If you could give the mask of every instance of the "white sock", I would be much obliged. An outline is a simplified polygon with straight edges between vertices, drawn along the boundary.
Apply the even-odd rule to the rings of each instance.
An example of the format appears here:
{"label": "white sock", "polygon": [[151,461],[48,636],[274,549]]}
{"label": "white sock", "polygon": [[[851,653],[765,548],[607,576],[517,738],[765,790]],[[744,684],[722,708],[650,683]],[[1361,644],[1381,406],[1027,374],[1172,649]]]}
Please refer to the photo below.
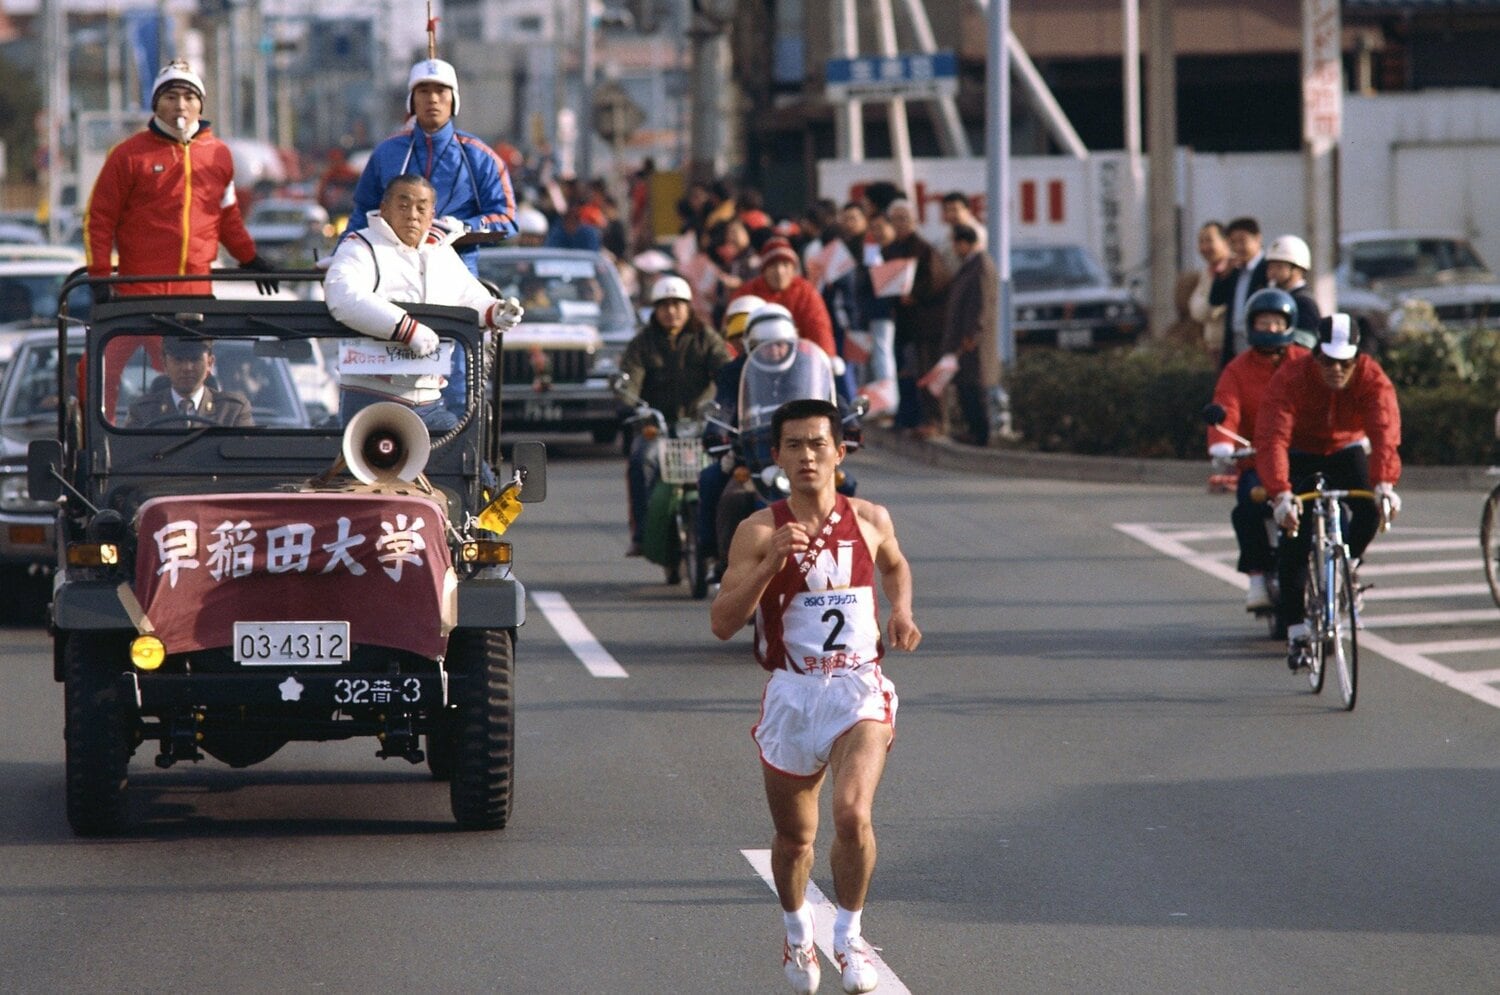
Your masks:
{"label": "white sock", "polygon": [[837,905],[834,923],[834,946],[836,950],[844,950],[851,939],[861,935],[861,924],[862,910],[849,911]]}
{"label": "white sock", "polygon": [[814,928],[814,921],[811,908],[805,904],[795,912],[783,912],[788,942],[795,947],[805,947],[812,939]]}

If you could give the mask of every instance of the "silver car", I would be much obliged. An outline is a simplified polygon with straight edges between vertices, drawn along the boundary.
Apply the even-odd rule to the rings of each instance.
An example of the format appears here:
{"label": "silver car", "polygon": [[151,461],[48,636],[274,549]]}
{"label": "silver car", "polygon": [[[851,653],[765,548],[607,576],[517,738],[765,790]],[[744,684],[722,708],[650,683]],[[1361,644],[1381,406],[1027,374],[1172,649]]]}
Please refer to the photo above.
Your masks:
{"label": "silver car", "polygon": [[1145,310],[1128,290],[1114,285],[1102,265],[1083,246],[1067,244],[1013,246],[1010,252],[1015,339],[1018,346],[1054,346],[1065,349],[1090,349],[1101,346],[1133,344],[1147,327]]}
{"label": "silver car", "polygon": [[1464,235],[1453,232],[1413,230],[1386,230],[1349,233],[1341,237],[1337,277],[1338,309],[1365,317],[1378,337],[1389,335],[1391,315],[1409,301],[1421,300],[1431,304],[1440,322],[1454,326],[1500,327],[1500,282]]}

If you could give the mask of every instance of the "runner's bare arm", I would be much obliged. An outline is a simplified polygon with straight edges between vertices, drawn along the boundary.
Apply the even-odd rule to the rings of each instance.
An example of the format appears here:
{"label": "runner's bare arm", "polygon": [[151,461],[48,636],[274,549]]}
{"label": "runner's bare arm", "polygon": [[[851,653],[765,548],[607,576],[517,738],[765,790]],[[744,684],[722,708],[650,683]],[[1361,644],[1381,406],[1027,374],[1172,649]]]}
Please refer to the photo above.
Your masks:
{"label": "runner's bare arm", "polygon": [[857,513],[874,528],[876,547],[874,553],[875,564],[881,575],[882,589],[891,608],[887,631],[887,640],[891,648],[906,651],[915,650],[923,637],[912,617],[912,577],[909,564],[900,548],[889,512],[883,506],[861,500],[856,507]]}
{"label": "runner's bare arm", "polygon": [[722,579],[720,590],[711,607],[711,629],[719,639],[728,640],[743,627],[750,618],[763,592],[783,566],[788,555],[805,550],[810,543],[805,529],[800,523],[792,522],[777,528],[770,510],[762,509],[741,523],[736,530],[731,543],[728,568]]}

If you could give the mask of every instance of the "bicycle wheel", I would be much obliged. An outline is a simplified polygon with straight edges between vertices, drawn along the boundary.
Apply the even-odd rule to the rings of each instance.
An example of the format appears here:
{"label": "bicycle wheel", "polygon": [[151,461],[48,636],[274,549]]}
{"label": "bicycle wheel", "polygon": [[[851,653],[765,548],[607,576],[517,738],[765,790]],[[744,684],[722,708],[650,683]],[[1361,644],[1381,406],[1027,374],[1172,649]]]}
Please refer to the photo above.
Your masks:
{"label": "bicycle wheel", "polygon": [[1324,601],[1322,593],[1325,581],[1318,544],[1314,542],[1308,552],[1304,598],[1304,621],[1309,631],[1309,667],[1307,676],[1313,693],[1321,693],[1324,681],[1323,624]]}
{"label": "bicycle wheel", "polygon": [[1488,496],[1483,509],[1480,530],[1480,539],[1484,562],[1485,575],[1494,601],[1500,607],[1500,520],[1500,484]]}
{"label": "bicycle wheel", "polygon": [[1339,547],[1333,550],[1330,562],[1330,585],[1326,594],[1325,607],[1331,622],[1325,634],[1332,663],[1337,675],[1340,697],[1344,710],[1352,710],[1355,705],[1357,686],[1357,641],[1352,570],[1346,549]]}

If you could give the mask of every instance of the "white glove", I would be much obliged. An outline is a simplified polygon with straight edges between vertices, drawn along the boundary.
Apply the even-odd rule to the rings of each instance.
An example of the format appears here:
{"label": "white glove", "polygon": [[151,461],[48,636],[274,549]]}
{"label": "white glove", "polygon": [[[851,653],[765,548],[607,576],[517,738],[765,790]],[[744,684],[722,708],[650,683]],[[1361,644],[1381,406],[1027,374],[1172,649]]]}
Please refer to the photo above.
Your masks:
{"label": "white glove", "polygon": [[449,244],[468,231],[467,225],[456,217],[449,215],[434,219],[425,240],[430,244]]}
{"label": "white glove", "polygon": [[1213,460],[1227,459],[1231,458],[1234,452],[1234,448],[1233,444],[1226,442],[1218,442],[1211,444],[1208,448],[1208,454]]}
{"label": "white glove", "polygon": [[1298,527],[1300,516],[1300,507],[1292,491],[1286,491],[1276,496],[1273,506],[1273,515],[1278,525],[1287,532],[1295,534]]}
{"label": "white glove", "polygon": [[488,310],[485,323],[489,328],[502,332],[507,331],[519,324],[526,312],[516,297],[509,297],[500,299],[490,306]]}
{"label": "white glove", "polygon": [[1402,502],[1392,483],[1383,482],[1375,485],[1373,490],[1378,500],[1388,508],[1388,521],[1393,522],[1401,510]]}
{"label": "white glove", "polygon": [[427,358],[437,353],[440,343],[438,335],[431,329],[408,315],[404,317],[398,322],[392,339],[404,345],[418,358]]}
{"label": "white glove", "polygon": [[846,370],[846,363],[844,359],[837,355],[832,355],[830,358],[831,369],[835,376],[843,376]]}

